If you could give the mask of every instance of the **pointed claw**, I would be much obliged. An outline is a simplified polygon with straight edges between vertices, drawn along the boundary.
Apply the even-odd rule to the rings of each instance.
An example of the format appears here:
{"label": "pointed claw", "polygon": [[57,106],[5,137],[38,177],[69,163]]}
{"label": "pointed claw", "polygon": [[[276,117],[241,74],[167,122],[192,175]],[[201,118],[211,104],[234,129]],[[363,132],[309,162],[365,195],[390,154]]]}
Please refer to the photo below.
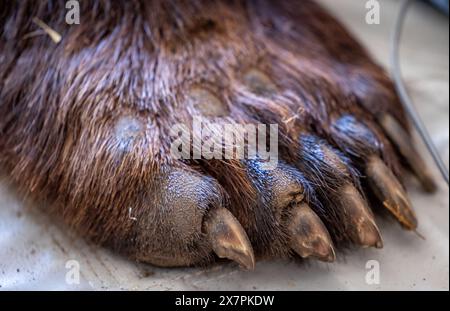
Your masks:
{"label": "pointed claw", "polygon": [[323,261],[330,262],[334,261],[336,257],[331,238],[325,226],[318,216],[316,215],[306,203],[303,203],[294,207],[288,228],[291,234],[291,246],[294,251],[303,258],[313,257]]}
{"label": "pointed claw", "polygon": [[413,146],[412,140],[410,136],[400,124],[390,115],[385,115],[381,117],[380,123],[401,154],[407,161],[410,167],[421,183],[424,189],[428,192],[434,192],[437,188],[436,184],[431,174],[422,158]]}
{"label": "pointed claw", "polygon": [[255,260],[253,250],[247,235],[238,220],[226,209],[221,207],[209,211],[208,217],[205,221],[205,231],[208,236],[214,251],[219,258],[227,258],[236,262],[246,269],[253,270],[255,266]]}
{"label": "pointed claw", "polygon": [[347,185],[342,188],[340,200],[346,216],[346,221],[348,225],[348,232],[353,242],[357,243],[364,247],[372,247],[381,248],[383,247],[383,243],[381,235],[372,213],[365,200],[354,186],[350,185]]}
{"label": "pointed claw", "polygon": [[373,156],[369,158],[366,169],[366,173],[372,188],[385,207],[394,215],[403,227],[409,230],[415,230],[417,227],[417,219],[407,195],[402,186],[391,171],[378,156]]}

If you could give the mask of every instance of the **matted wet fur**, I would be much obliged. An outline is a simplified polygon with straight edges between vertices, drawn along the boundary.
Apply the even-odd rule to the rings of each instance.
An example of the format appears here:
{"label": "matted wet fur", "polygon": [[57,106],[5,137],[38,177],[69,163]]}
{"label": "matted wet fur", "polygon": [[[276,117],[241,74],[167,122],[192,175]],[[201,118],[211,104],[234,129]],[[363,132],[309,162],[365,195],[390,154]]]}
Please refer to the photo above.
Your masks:
{"label": "matted wet fur", "polygon": [[[65,1],[3,1],[0,16],[0,165],[26,196],[45,201],[49,212],[55,214],[85,237],[136,259],[162,266],[206,265],[218,257],[229,258],[250,269],[257,258],[302,256],[331,261],[335,259],[334,244],[382,247],[382,240],[366,198],[370,198],[370,206],[388,209],[406,229],[414,230],[417,223],[401,183],[403,164],[413,170],[428,190],[435,188],[419,157],[411,148],[407,122],[391,82],[384,72],[338,22],[312,1],[243,0],[239,1],[112,0],[80,1],[81,25],[66,25],[65,20]],[[170,153],[170,129],[176,123],[192,123],[192,117],[202,115],[219,122],[279,124],[279,163],[277,170],[264,172],[257,161],[217,160],[175,160]],[[57,44],[34,22],[37,18],[60,34],[63,39]],[[195,105],[197,96],[215,104],[204,108]]]}

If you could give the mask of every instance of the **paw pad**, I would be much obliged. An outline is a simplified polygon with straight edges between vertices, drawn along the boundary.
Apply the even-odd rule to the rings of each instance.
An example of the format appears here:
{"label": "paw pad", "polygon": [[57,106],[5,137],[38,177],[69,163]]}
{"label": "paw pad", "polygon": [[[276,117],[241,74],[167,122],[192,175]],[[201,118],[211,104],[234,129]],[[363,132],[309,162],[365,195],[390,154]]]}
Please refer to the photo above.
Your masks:
{"label": "paw pad", "polygon": [[244,82],[251,91],[257,94],[261,95],[268,94],[276,92],[276,87],[272,80],[264,73],[256,69],[250,69],[244,74],[243,78]]}
{"label": "paw pad", "polygon": [[223,117],[228,115],[229,111],[228,106],[210,91],[206,89],[198,87],[193,87],[188,93],[188,103],[204,116],[209,117]]}
{"label": "paw pad", "polygon": [[144,126],[143,126],[142,122],[137,119],[130,116],[124,116],[119,119],[116,123],[114,129],[115,137],[119,145],[119,148],[124,151],[128,151],[128,150],[143,133]]}

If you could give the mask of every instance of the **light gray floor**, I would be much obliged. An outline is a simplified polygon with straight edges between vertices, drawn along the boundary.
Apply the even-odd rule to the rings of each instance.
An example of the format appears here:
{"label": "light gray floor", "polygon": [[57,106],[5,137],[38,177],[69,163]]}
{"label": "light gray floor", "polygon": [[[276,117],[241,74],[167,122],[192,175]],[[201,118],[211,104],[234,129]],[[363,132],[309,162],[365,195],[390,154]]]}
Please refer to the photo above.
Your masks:
{"label": "light gray floor", "polygon": [[[306,266],[287,261],[259,262],[254,272],[242,272],[233,264],[217,266],[206,269],[163,269],[132,263],[105,250],[88,245],[80,239],[67,233],[44,215],[25,203],[3,182],[0,187],[0,289],[24,289],[28,290],[45,289],[139,289],[162,290],[192,289],[211,290],[231,289],[240,290],[282,290],[401,290],[449,289],[449,194],[445,184],[440,183],[441,190],[435,195],[424,195],[413,181],[408,187],[420,221],[419,231],[427,238],[423,240],[412,234],[403,231],[394,223],[379,219],[385,242],[384,250],[356,250],[340,257],[336,263],[328,264],[312,262]],[[420,5],[415,6],[408,18],[402,51],[404,73],[407,83],[417,106],[448,165],[449,149],[449,37],[448,20],[430,9],[419,10]],[[367,45],[377,59],[387,67],[389,34],[399,2],[387,0],[381,1],[381,25],[365,25],[365,0],[320,0],[328,7]],[[66,284],[66,262],[70,260],[76,260],[80,266],[81,275],[80,284]],[[365,281],[367,271],[366,264],[368,260],[377,260],[380,265],[380,284],[368,285]]]}

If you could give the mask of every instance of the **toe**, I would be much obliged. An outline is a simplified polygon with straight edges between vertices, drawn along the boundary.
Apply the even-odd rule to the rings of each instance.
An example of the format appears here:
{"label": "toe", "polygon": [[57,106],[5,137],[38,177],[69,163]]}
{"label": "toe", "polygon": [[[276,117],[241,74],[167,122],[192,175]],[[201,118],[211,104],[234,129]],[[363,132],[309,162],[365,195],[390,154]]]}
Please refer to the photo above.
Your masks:
{"label": "toe", "polygon": [[381,248],[383,247],[383,243],[381,235],[372,213],[367,203],[356,188],[350,184],[345,186],[341,189],[340,202],[339,202],[342,207],[344,213],[344,217],[348,234],[349,234],[352,241],[364,247],[372,247]]}
{"label": "toe", "polygon": [[370,185],[374,192],[381,201],[384,207],[388,209],[393,214],[403,227],[409,230],[414,230],[417,226],[417,219],[407,195],[403,187],[390,170],[378,156],[371,156],[368,160],[366,171],[366,174]]}
{"label": "toe", "polygon": [[[372,130],[366,125],[349,116],[344,116],[337,120],[333,125],[333,132],[343,149],[351,150],[352,154],[358,158],[359,168],[366,176],[369,184],[374,193],[380,200],[385,208],[389,210],[405,229],[414,230],[417,226],[417,220],[408,197],[404,188],[393,172],[393,169],[399,170],[395,165],[388,166],[381,158],[382,155],[389,159],[396,159],[395,153],[386,152],[387,146],[382,143],[383,140],[379,133]],[[390,163],[397,163],[396,160]]]}
{"label": "toe", "polygon": [[373,214],[366,201],[354,184],[358,176],[350,161],[344,156],[324,141],[322,141],[313,136],[309,136],[308,139],[303,138],[301,162],[306,160],[306,169],[310,172],[306,174],[310,177],[310,183],[314,185],[315,191],[325,211],[322,213],[327,221],[327,226],[333,228],[333,233],[337,235],[342,235],[342,238],[364,247],[374,247],[381,248],[383,244],[380,232],[374,218]]}
{"label": "toe", "polygon": [[406,160],[410,169],[413,171],[421,183],[423,188],[428,192],[432,192],[436,191],[436,184],[427,166],[415,148],[411,136],[407,132],[392,116],[386,114],[381,118],[380,123],[383,128],[390,139],[394,144],[399,152]]}
{"label": "toe", "polygon": [[[218,248],[221,241],[224,246],[225,240],[221,240],[219,234],[212,234],[219,231],[212,231],[204,232],[206,218],[217,220],[205,228],[213,228],[215,224],[224,230],[230,228],[225,234],[235,233],[234,239],[240,233],[245,242],[245,232],[240,232],[238,223],[232,221],[231,217],[226,218],[221,222],[217,222],[220,218],[211,216],[222,210],[226,203],[224,191],[213,178],[200,174],[186,167],[172,167],[161,171],[156,181],[151,185],[147,196],[143,201],[144,208],[138,209],[141,213],[137,219],[134,229],[136,235],[132,249],[135,253],[134,256],[139,260],[162,266],[187,266],[207,263],[212,261],[214,252],[223,255],[223,249]],[[217,243],[211,243],[215,239]],[[250,246],[245,243],[241,245]]]}

